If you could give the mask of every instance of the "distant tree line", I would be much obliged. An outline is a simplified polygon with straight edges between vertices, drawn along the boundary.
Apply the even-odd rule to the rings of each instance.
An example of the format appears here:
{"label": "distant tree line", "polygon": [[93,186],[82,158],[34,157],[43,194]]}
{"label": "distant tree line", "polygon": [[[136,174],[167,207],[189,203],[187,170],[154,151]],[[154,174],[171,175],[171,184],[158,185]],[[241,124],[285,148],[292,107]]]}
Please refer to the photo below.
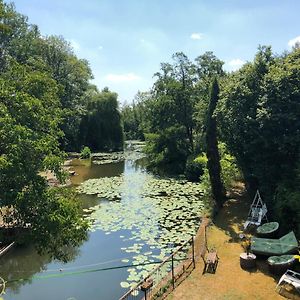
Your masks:
{"label": "distant tree line", "polygon": [[[160,71],[155,74],[156,81],[146,97],[137,99],[132,105],[126,105],[123,109],[125,135],[135,132],[146,139],[149,158],[149,167],[158,170],[164,169],[175,174],[185,173],[190,179],[205,181],[210,172],[206,169],[214,167],[215,163],[209,167],[209,159],[205,158],[209,154],[210,140],[212,134],[211,127],[215,123],[211,121],[215,118],[220,166],[221,185],[219,191],[228,186],[229,177],[242,176],[250,189],[254,190],[259,188],[268,204],[271,215],[281,221],[283,229],[292,229],[300,232],[300,187],[299,183],[300,173],[300,50],[297,46],[290,52],[285,52],[281,55],[273,55],[271,47],[260,46],[253,62],[248,62],[237,71],[228,73],[223,70],[223,63],[211,52],[206,52],[191,62],[184,53],[173,54],[173,63],[162,63]],[[213,194],[217,204],[222,205],[224,193]],[[210,109],[212,102],[217,100],[215,110]]]}

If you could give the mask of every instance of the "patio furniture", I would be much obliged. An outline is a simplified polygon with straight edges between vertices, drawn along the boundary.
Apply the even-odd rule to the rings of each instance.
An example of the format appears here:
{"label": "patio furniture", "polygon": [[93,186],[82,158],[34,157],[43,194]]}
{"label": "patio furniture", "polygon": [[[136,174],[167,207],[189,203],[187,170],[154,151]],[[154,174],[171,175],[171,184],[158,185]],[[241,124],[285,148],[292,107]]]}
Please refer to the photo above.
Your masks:
{"label": "patio furniture", "polygon": [[300,274],[291,270],[287,270],[285,273],[280,279],[276,287],[276,291],[281,295],[289,299],[299,300],[300,298]]}
{"label": "patio furniture", "polygon": [[263,203],[262,199],[258,190],[257,191],[253,201],[250,207],[250,208],[246,222],[244,224],[244,230],[245,230],[250,226],[252,225],[259,226],[264,219],[267,221],[268,221],[266,214],[267,214],[267,208],[265,203]]}
{"label": "patio furniture", "polygon": [[279,223],[277,222],[268,222],[270,223],[266,223],[260,226],[256,229],[257,234],[259,237],[270,238],[274,237],[279,228]]}
{"label": "patio furniture", "polygon": [[254,254],[270,256],[275,255],[282,255],[287,254],[296,253],[298,248],[298,242],[293,231],[291,231],[291,232],[287,234],[279,239],[271,239],[252,237],[251,240],[251,250]]}
{"label": "patio furniture", "polygon": [[267,261],[269,268],[270,272],[274,274],[282,274],[284,273],[295,264],[296,260],[294,257],[294,255],[282,255],[280,256],[273,256],[269,257]]}
{"label": "patio furniture", "polygon": [[206,272],[215,274],[218,265],[219,259],[219,255],[218,257],[216,249],[208,249],[207,242],[206,232],[206,228],[205,226],[204,233],[204,243],[205,243],[200,250],[200,255],[203,260],[204,264],[204,268],[202,274],[206,273]]}

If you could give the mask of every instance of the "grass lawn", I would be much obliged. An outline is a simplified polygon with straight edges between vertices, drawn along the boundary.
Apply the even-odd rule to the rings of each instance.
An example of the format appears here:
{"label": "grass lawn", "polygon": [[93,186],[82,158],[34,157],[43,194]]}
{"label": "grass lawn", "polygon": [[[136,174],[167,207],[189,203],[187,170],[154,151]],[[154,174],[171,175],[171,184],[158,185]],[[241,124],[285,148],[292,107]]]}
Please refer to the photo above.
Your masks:
{"label": "grass lawn", "polygon": [[272,276],[269,272],[265,260],[258,260],[257,265],[257,269],[250,272],[241,269],[239,262],[239,257],[240,253],[244,252],[240,242],[239,235],[242,232],[243,224],[247,216],[251,201],[245,193],[243,187],[240,183],[232,191],[231,199],[227,202],[216,218],[215,222],[207,228],[208,248],[216,248],[220,258],[216,274],[207,274],[202,275],[203,263],[201,259],[198,261],[195,269],[188,278],[175,289],[175,291],[168,296],[167,300],[203,300],[207,299],[228,300],[247,300],[245,299],[270,300],[285,299],[274,291],[279,277]]}

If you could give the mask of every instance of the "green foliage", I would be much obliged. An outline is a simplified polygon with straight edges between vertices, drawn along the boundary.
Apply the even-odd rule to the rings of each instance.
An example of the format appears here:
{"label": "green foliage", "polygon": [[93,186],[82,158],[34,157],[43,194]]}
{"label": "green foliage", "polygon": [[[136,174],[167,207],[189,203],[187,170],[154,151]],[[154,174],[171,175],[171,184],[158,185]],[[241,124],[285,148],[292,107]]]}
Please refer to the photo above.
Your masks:
{"label": "green foliage", "polygon": [[80,156],[82,159],[86,159],[91,157],[91,151],[89,147],[85,146],[82,150],[80,154]]}
{"label": "green foliage", "polygon": [[18,194],[16,205],[14,207],[16,211],[13,216],[14,219],[22,219],[23,224],[30,224],[28,232],[20,237],[21,241],[34,242],[39,252],[48,254],[52,257],[66,262],[70,259],[69,255],[71,251],[66,251],[66,249],[79,246],[86,238],[88,225],[81,217],[81,207],[76,194],[69,189],[61,188],[55,188],[49,189],[45,188],[45,182],[42,180],[36,182],[21,193]]}
{"label": "green foliage", "polygon": [[300,222],[299,218],[300,208],[300,188],[299,184],[300,176],[300,159],[295,163],[295,168],[290,170],[290,171],[283,180],[280,181],[276,190],[273,196],[274,209],[273,212],[274,218],[281,221],[280,226],[283,233],[293,230],[299,235],[300,233]]}
{"label": "green foliage", "polygon": [[222,180],[224,184],[224,186],[226,190],[230,189],[230,188],[234,182],[238,180],[242,180],[242,175],[237,165],[237,163],[235,157],[229,153],[225,143],[219,142],[218,145],[220,155],[221,175]]}
{"label": "green foliage", "polygon": [[[222,180],[224,184],[225,189],[228,190],[231,188],[234,181],[238,180],[242,180],[242,175],[238,167],[235,157],[229,153],[225,143],[219,142],[218,147],[220,155],[221,175]],[[210,198],[212,195],[210,180],[209,173],[207,167],[207,158],[205,153],[200,154],[195,160],[198,164],[202,166],[202,173],[200,177],[201,187],[204,189],[206,197]]]}
{"label": "green foliage", "polygon": [[166,129],[158,134],[145,134],[147,145],[146,143],[145,151],[148,155],[149,165],[150,168],[158,172],[163,171],[174,174],[183,173],[185,168],[186,160],[189,152],[188,147],[183,138],[185,136],[185,132],[184,127],[175,126]]}
{"label": "green foliage", "polygon": [[131,105],[125,104],[122,108],[121,113],[123,122],[125,139],[128,140],[143,140],[145,139],[144,135],[144,131],[146,131],[146,124],[147,122],[146,117],[145,104],[148,100],[151,94],[145,93],[138,92],[133,101]]}
{"label": "green foliage", "polygon": [[185,169],[185,175],[188,180],[196,182],[200,180],[200,178],[204,173],[205,170],[207,166],[207,158],[205,154],[201,154],[203,155],[200,155],[195,158],[193,155],[188,158]]}
{"label": "green foliage", "polygon": [[151,97],[146,101],[145,122],[145,131],[154,135],[149,135],[145,137],[149,144],[147,148],[147,152],[150,158],[150,167],[155,168],[161,168],[167,171],[183,173],[187,158],[192,152],[194,147],[193,132],[194,123],[193,122],[193,108],[194,104],[193,85],[195,78],[195,71],[193,66],[184,53],[177,53],[173,55],[174,64],[165,63],[161,64],[161,71],[155,74],[157,79],[154,85]]}
{"label": "green foliage", "polygon": [[300,49],[295,49],[290,53],[278,57],[273,56],[270,47],[260,47],[253,63],[249,63],[240,70],[229,77],[223,85],[220,104],[218,110],[218,116],[221,123],[222,135],[230,151],[234,154],[247,182],[255,182],[253,189],[259,187],[263,194],[264,198],[269,204],[269,211],[278,217],[283,224],[287,224],[287,217],[289,213],[291,219],[300,214],[299,205],[295,202],[298,194],[297,184],[292,185],[288,184],[294,181],[290,174],[295,174],[295,162],[299,161],[300,145],[300,116]]}
{"label": "green foliage", "polygon": [[207,164],[210,180],[211,185],[212,195],[215,201],[217,208],[221,208],[225,200],[226,194],[221,175],[220,155],[219,155],[217,135],[217,127],[216,118],[214,114],[219,98],[219,87],[218,82],[215,77],[211,85],[210,96],[210,100],[208,108],[206,126],[206,154],[208,159]]}
{"label": "green foliage", "polygon": [[300,205],[300,191],[298,181],[292,181],[296,184],[293,186],[291,186],[290,182],[286,182],[280,183],[276,191],[274,202],[275,203],[274,216],[276,219],[281,221],[280,224],[282,232],[287,232],[292,230],[299,234],[300,232],[300,223],[299,219]]}
{"label": "green foliage", "polygon": [[92,151],[107,150],[118,150],[123,149],[123,144],[124,140],[123,133],[123,128],[121,122],[121,116],[118,108],[117,95],[116,93],[111,92],[106,88],[100,93],[95,93],[90,99],[88,103],[88,114],[84,116],[80,125],[80,140],[83,145],[87,145]]}
{"label": "green foliage", "polygon": [[[62,37],[52,36],[45,37],[41,36],[37,26],[28,24],[27,17],[17,13],[13,5],[9,4],[3,4],[1,0],[0,21],[1,26],[0,37],[0,72],[11,69],[11,59],[24,67],[25,64],[32,71],[36,71],[45,74],[55,82],[56,86],[56,95],[59,100],[60,106],[63,110],[62,119],[59,126],[63,133],[60,138],[60,147],[65,150],[70,151],[79,151],[82,147],[80,128],[83,118],[88,118],[90,108],[88,105],[98,92],[89,82],[93,77],[87,60],[77,58],[74,53],[69,42]],[[22,74],[20,71],[17,77]],[[103,140],[107,140],[106,136]],[[107,148],[111,147],[108,144]]]}
{"label": "green foliage", "polygon": [[[148,152],[151,156],[151,165],[154,166],[158,162],[161,168],[164,168],[164,162],[169,163],[168,159],[164,159],[169,156],[167,149],[170,143],[166,132],[171,128],[182,127],[181,134],[176,134],[176,138],[181,140],[173,142],[180,153],[176,159],[176,165],[175,169],[182,171],[189,155],[193,155],[202,151],[205,145],[195,145],[195,141],[203,141],[203,135],[205,127],[209,98],[208,90],[213,76],[224,76],[222,68],[223,62],[216,58],[212,52],[207,52],[195,59],[195,63],[192,63],[184,53],[175,53],[173,56],[173,64],[165,63],[161,64],[161,71],[155,74],[157,79],[152,89],[151,96],[144,103],[143,118],[142,127],[144,132],[163,136],[159,139],[159,147],[148,146]],[[187,164],[187,173],[196,180],[197,174],[193,175],[193,164],[191,159]]]}
{"label": "green foliage", "polygon": [[[14,227],[20,235],[15,237],[18,242],[34,242],[38,250],[49,252],[53,257],[64,260],[66,259],[63,247],[78,246],[84,237],[87,226],[81,219],[79,208],[73,196],[62,190],[49,189],[46,182],[40,175],[41,171],[49,170],[53,171],[59,180],[64,181],[65,175],[61,168],[65,156],[60,147],[60,142],[64,136],[62,129],[64,113],[64,106],[63,97],[65,90],[63,83],[69,80],[68,84],[75,88],[76,79],[72,80],[73,75],[80,76],[79,70],[74,66],[80,64],[72,53],[65,53],[63,49],[58,50],[54,56],[44,50],[50,45],[47,39],[41,37],[37,27],[27,24],[27,18],[15,12],[14,6],[0,1],[0,24],[5,24],[0,31],[1,38],[0,63],[0,161],[0,209],[5,221]],[[55,76],[58,65],[62,68],[68,65],[70,70],[59,78]],[[51,56],[56,63],[56,67],[47,63]],[[78,88],[81,92],[77,91],[71,98],[75,99],[84,89]],[[72,57],[73,61],[72,66],[64,63]],[[70,98],[71,103],[71,107],[75,103]],[[66,60],[59,59],[60,55]]]}
{"label": "green foliage", "polygon": [[[222,89],[219,110],[219,120],[221,123],[222,135],[231,152],[234,154],[246,178],[254,176],[259,176],[268,177],[272,174],[266,174],[265,164],[272,165],[270,159],[272,155],[268,155],[274,150],[269,149],[269,153],[262,149],[267,145],[268,137],[264,136],[264,131],[260,123],[257,118],[260,108],[261,110],[260,100],[266,96],[264,89],[264,79],[271,65],[274,64],[274,60],[270,54],[270,49],[265,47],[261,47],[257,55],[253,64],[248,63],[238,72],[230,76],[224,84]],[[267,154],[268,157],[258,157]]]}

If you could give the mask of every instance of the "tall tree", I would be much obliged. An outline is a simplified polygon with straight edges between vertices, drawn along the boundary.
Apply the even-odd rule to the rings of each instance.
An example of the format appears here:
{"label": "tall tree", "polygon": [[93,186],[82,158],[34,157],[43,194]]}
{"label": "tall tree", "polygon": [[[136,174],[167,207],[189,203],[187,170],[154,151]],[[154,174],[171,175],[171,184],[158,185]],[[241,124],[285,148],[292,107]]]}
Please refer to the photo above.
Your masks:
{"label": "tall tree", "polygon": [[[51,169],[62,182],[65,176],[61,168],[64,157],[64,153],[60,149],[59,141],[63,136],[61,129],[63,114],[61,103],[61,84],[54,78],[51,68],[43,58],[41,45],[46,41],[40,36],[37,26],[28,25],[26,17],[18,14],[12,4],[6,4],[0,0],[0,88],[0,207],[1,221],[17,230],[21,228],[30,228],[26,233],[15,237],[17,241],[24,240],[35,244],[40,251],[46,251],[56,258],[66,260],[64,247],[79,245],[86,236],[87,223],[81,219],[81,211],[77,200],[62,189],[49,189],[46,180],[39,174],[43,171]],[[4,227],[4,234],[8,231]]]}
{"label": "tall tree", "polygon": [[215,77],[211,86],[209,107],[208,108],[206,130],[206,151],[208,162],[207,160],[207,165],[209,173],[211,185],[212,194],[216,204],[217,210],[222,207],[226,197],[224,188],[223,183],[221,179],[221,174],[220,157],[218,149],[217,130],[217,126],[216,117],[214,114],[218,102],[219,96],[219,87],[218,82]]}
{"label": "tall tree", "polygon": [[222,69],[224,62],[220,60],[210,51],[209,51],[199,56],[195,59],[195,65],[197,76],[197,81],[195,86],[196,102],[193,116],[195,124],[195,128],[198,138],[198,142],[204,139],[203,135],[205,134],[206,117],[210,100],[210,90],[213,79],[216,78],[219,80],[225,76],[225,72]]}
{"label": "tall tree", "polygon": [[[79,206],[76,199],[67,196],[63,190],[49,189],[45,180],[39,173],[45,170],[52,170],[62,181],[64,176],[61,167],[63,160],[63,154],[60,150],[58,140],[62,134],[59,125],[61,121],[61,112],[58,96],[58,88],[56,82],[45,73],[31,70],[27,67],[11,61],[9,72],[1,74],[0,79],[0,184],[0,210],[3,221],[16,229],[30,227],[25,237],[34,242],[38,249],[49,252],[53,256],[62,260],[66,259],[62,247],[78,245],[85,237],[86,223],[81,219]],[[25,235],[15,237],[15,239],[24,241]],[[51,239],[51,246],[47,245]]]}
{"label": "tall tree", "polygon": [[90,147],[93,151],[106,150],[119,150],[123,149],[123,144],[124,140],[122,123],[117,100],[117,94],[108,90],[108,88],[104,88],[101,92],[95,92],[93,96],[89,100],[87,107],[88,112],[83,118],[80,127],[80,140],[83,145]]}
{"label": "tall tree", "polygon": [[[195,70],[193,65],[189,60],[186,55],[180,52],[173,55],[174,64],[166,63],[161,64],[161,71],[155,74],[157,78],[152,90],[152,97],[147,102],[147,107],[146,111],[147,119],[147,132],[155,135],[147,135],[150,144],[149,151],[154,159],[152,162],[155,165],[158,160],[160,162],[160,166],[167,165],[178,172],[183,172],[187,157],[194,150],[194,131],[193,112],[195,100],[194,93]],[[173,150],[174,142],[180,154],[179,156],[175,155]],[[155,159],[155,150],[156,154],[160,159]],[[170,142],[174,137],[177,141]]]}
{"label": "tall tree", "polygon": [[147,122],[147,111],[146,107],[149,100],[151,96],[149,92],[138,92],[135,96],[131,104],[124,104],[121,110],[122,118],[123,121],[125,138],[128,139],[136,139],[145,140],[144,132],[146,132]]}
{"label": "tall tree", "polygon": [[[290,53],[275,57],[272,54],[270,47],[260,47],[254,61],[247,64],[238,71],[227,78],[220,96],[220,101],[218,117],[221,122],[221,128],[222,136],[229,148],[236,157],[239,165],[243,171],[246,182],[255,188],[259,188],[268,204],[269,213],[280,220],[283,228],[289,229],[294,228],[300,231],[299,218],[300,209],[299,194],[299,190],[296,184],[299,172],[300,134],[300,121],[299,117],[300,111],[300,49],[295,49]],[[291,222],[286,222],[287,214]]]}

